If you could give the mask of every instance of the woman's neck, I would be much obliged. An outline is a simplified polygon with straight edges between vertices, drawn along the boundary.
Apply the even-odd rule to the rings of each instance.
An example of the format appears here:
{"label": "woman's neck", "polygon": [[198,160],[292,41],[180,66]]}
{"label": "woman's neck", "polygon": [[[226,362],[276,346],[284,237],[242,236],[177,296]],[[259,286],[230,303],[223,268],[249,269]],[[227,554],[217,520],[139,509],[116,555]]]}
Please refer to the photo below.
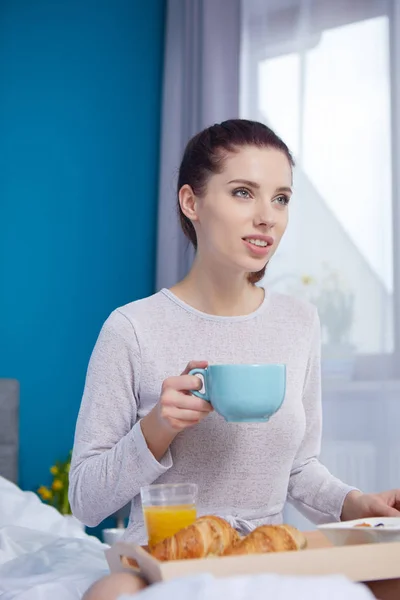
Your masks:
{"label": "woman's neck", "polygon": [[239,316],[253,313],[262,303],[264,298],[264,290],[248,282],[246,275],[240,274],[235,275],[222,273],[220,269],[204,269],[195,258],[192,268],[183,280],[171,288],[172,292],[179,298],[194,308],[208,314],[220,316]]}

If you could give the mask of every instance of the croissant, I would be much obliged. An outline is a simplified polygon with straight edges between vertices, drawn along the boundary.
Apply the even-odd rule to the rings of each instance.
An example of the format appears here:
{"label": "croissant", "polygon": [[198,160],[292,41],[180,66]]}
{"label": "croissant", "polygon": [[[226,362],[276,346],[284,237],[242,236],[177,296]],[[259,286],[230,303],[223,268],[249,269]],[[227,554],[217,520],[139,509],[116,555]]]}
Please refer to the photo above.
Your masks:
{"label": "croissant", "polygon": [[178,531],[175,535],[160,542],[150,549],[150,554],[160,561],[176,560],[202,558],[209,556],[218,556],[223,554],[225,550],[239,541],[239,534],[224,519],[214,516],[204,516],[199,518],[192,524],[184,529]]}
{"label": "croissant", "polygon": [[307,543],[306,539],[302,533],[294,527],[287,525],[267,525],[259,527],[235,544],[225,550],[224,556],[251,554],[297,550],[305,548]]}

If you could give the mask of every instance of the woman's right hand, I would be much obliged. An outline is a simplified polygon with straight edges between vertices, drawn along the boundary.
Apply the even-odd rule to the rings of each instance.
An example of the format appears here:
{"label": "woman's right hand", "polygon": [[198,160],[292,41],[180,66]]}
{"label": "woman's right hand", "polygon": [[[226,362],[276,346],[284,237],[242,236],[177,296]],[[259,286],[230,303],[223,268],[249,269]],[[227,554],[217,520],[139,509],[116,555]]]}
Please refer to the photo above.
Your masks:
{"label": "woman's right hand", "polygon": [[173,440],[179,432],[199,423],[213,410],[211,404],[191,394],[191,390],[200,390],[202,386],[199,377],[187,375],[190,370],[196,368],[206,368],[208,365],[207,361],[191,361],[180,376],[169,377],[163,383],[159,401],[150,412],[141,421],[141,429],[149,449],[158,461],[162,458]]}
{"label": "woman's right hand", "polygon": [[213,409],[210,403],[198,397],[191,394],[191,390],[200,390],[202,386],[201,380],[195,375],[188,374],[193,368],[206,368],[208,365],[207,361],[190,361],[180,376],[170,377],[163,381],[160,399],[158,404],[159,416],[163,425],[167,427],[176,433],[197,424],[203,420]]}

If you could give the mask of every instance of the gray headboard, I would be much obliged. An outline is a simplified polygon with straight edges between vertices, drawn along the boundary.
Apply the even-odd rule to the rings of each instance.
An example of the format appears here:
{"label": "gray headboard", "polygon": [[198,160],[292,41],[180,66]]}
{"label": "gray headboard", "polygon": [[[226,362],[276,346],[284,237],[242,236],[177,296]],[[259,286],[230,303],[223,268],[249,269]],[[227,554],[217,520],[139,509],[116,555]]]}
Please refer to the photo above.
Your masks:
{"label": "gray headboard", "polygon": [[11,481],[16,483],[18,479],[18,459],[19,437],[19,382],[14,379],[4,379],[0,378],[0,475]]}

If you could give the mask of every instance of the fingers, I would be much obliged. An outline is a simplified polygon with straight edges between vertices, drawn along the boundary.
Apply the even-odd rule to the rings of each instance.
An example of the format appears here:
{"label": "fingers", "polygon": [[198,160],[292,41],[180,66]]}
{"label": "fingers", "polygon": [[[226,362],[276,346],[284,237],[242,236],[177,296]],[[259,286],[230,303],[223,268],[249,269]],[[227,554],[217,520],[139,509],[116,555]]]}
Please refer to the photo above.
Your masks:
{"label": "fingers", "polygon": [[400,517],[400,512],[395,508],[388,504],[380,498],[375,500],[375,501],[371,507],[372,510],[370,511],[374,516],[381,517]]}
{"label": "fingers", "polygon": [[201,413],[208,413],[212,411],[211,404],[208,402],[195,396],[188,395],[171,388],[166,390],[162,396],[162,405],[172,407],[186,411],[195,411]]}
{"label": "fingers", "polygon": [[189,373],[191,369],[200,368],[206,368],[208,365],[208,361],[190,361],[183,372],[182,371],[182,375],[185,375]]}
{"label": "fingers", "polygon": [[173,406],[166,406],[162,408],[162,416],[165,418],[184,421],[186,425],[189,420],[189,422],[198,423],[202,419],[203,413],[198,411],[187,409],[183,410]]}
{"label": "fingers", "polygon": [[176,431],[182,431],[190,427],[198,424],[200,420],[192,421],[186,421],[179,419],[168,419],[168,423],[171,428]]}
{"label": "fingers", "polygon": [[186,367],[182,375],[168,378],[163,382],[159,405],[159,409],[161,417],[172,429],[178,430],[182,430],[198,423],[213,411],[211,404],[202,399],[190,394],[191,391],[200,390],[202,387],[202,382],[200,378],[196,376],[188,375],[190,370],[196,368],[205,368],[209,365],[207,361],[190,361]]}
{"label": "fingers", "polygon": [[170,377],[163,382],[162,389],[162,393],[167,391],[169,389],[180,391],[200,390],[202,386],[202,383],[200,378],[194,375],[191,376],[186,374],[187,375],[176,376]]}
{"label": "fingers", "polygon": [[[161,418],[170,425],[169,426],[176,430],[182,430],[197,424],[205,418],[212,409],[211,405],[205,406],[200,406],[200,410],[196,410],[192,408],[181,408],[175,405],[178,404],[185,404],[178,398],[167,398],[162,399],[160,407]],[[189,400],[192,398],[183,395],[182,393],[176,392],[174,393],[183,397]],[[206,405],[209,404],[204,401],[198,399]],[[196,402],[194,405],[197,408]]]}
{"label": "fingers", "polygon": [[388,492],[386,493],[388,504],[392,507],[400,511],[400,489],[395,489]]}
{"label": "fingers", "polygon": [[400,512],[394,508],[391,507],[386,505],[381,506],[380,504],[379,509],[379,513],[377,510],[377,516],[388,517],[400,517]]}

